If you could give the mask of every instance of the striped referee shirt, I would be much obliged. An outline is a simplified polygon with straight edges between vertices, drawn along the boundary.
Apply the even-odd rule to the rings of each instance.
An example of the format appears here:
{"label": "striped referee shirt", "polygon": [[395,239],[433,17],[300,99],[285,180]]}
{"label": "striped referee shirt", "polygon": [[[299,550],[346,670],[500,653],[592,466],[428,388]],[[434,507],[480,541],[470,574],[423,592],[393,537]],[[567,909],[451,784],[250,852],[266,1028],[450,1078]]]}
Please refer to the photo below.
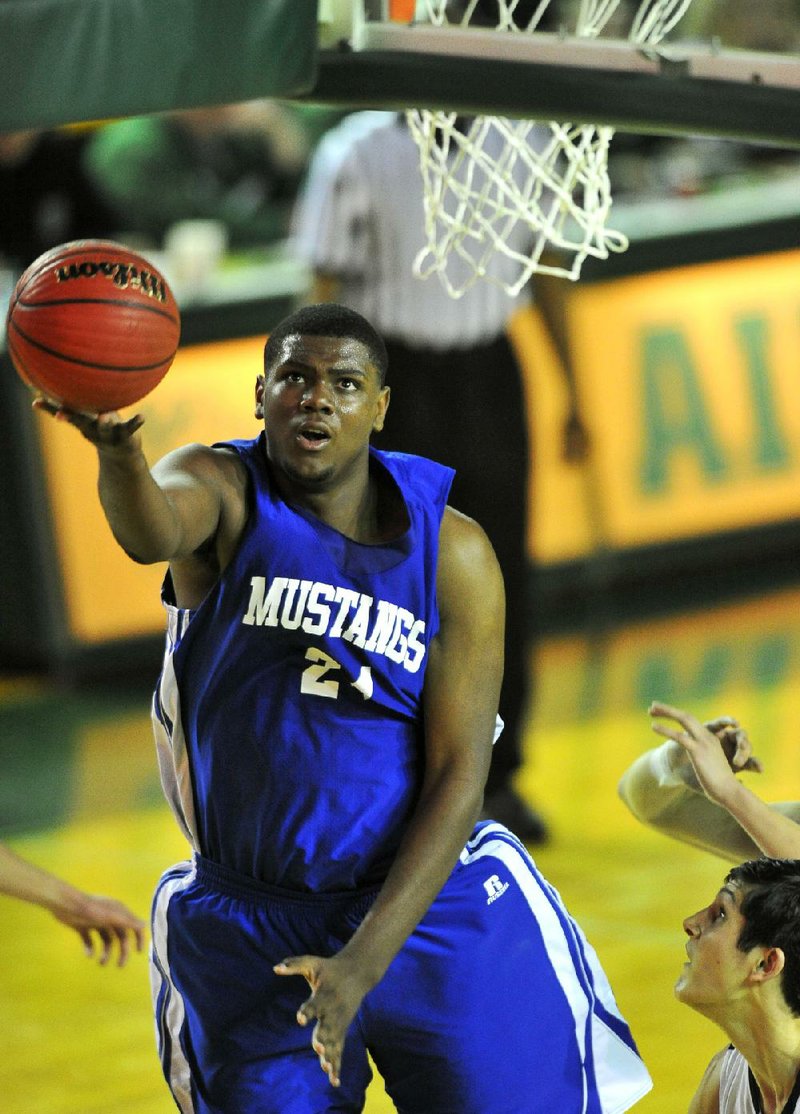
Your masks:
{"label": "striped referee shirt", "polygon": [[[337,299],[364,315],[384,336],[418,347],[439,349],[462,348],[490,341],[501,333],[514,310],[532,298],[527,287],[514,298],[494,283],[480,278],[460,299],[453,299],[435,275],[423,280],[413,275],[413,262],[425,243],[423,189],[417,147],[402,115],[382,112],[353,113],[323,137],[315,153],[293,216],[292,240],[295,252],[318,273],[335,276],[342,285]],[[496,280],[513,281],[518,273],[518,265],[497,251],[486,268]],[[512,249],[524,251],[531,234],[518,221],[508,240]],[[463,261],[451,255],[447,270],[454,284],[470,273]]]}

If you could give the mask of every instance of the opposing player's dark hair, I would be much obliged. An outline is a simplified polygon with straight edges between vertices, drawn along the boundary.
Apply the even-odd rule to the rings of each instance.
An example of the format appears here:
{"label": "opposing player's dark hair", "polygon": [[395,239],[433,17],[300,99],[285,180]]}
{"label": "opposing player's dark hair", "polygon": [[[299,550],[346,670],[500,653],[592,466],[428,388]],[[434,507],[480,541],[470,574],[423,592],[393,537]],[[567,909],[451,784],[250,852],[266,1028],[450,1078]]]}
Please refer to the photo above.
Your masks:
{"label": "opposing player's dark hair", "polygon": [[281,343],[288,337],[301,335],[342,337],[360,341],[367,349],[380,377],[381,385],[385,384],[388,368],[388,356],[383,339],[366,318],[350,308],[337,303],[319,303],[302,307],[285,318],[272,330],[264,349],[264,365],[265,371],[278,356]]}
{"label": "opposing player's dark hair", "polygon": [[732,869],[725,880],[743,886],[744,894],[740,908],[745,922],[736,946],[744,952],[758,946],[780,948],[784,954],[785,964],[781,976],[781,988],[786,1003],[795,1016],[800,1017],[800,860],[763,858],[746,862]]}

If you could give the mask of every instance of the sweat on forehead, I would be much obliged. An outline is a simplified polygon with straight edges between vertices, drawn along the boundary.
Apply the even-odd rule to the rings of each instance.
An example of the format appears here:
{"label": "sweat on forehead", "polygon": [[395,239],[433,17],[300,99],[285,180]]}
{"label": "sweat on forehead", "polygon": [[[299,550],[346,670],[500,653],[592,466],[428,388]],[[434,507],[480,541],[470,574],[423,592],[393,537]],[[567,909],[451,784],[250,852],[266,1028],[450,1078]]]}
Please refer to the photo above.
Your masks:
{"label": "sweat on forehead", "polygon": [[265,366],[264,375],[267,380],[287,370],[303,373],[316,372],[328,375],[342,375],[353,376],[373,384],[377,390],[382,386],[379,373],[368,351],[361,342],[350,338],[293,336],[285,338],[277,347],[274,360]]}
{"label": "sweat on forehead", "polygon": [[385,382],[388,364],[388,359],[384,342],[372,325],[359,314],[347,307],[334,303],[323,303],[316,305],[305,306],[281,321],[271,332],[264,349],[264,367],[266,372],[283,357],[284,343],[288,338],[318,337],[347,338],[361,342],[367,350],[380,378],[381,386]]}

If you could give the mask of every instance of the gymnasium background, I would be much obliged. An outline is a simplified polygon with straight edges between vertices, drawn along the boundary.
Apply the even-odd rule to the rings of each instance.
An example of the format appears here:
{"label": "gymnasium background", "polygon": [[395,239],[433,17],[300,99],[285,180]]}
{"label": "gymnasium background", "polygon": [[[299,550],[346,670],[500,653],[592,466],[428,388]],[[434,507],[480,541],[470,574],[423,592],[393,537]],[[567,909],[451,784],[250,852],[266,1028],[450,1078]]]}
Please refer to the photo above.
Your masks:
{"label": "gymnasium background", "polygon": [[[727,866],[640,828],[616,799],[620,772],[652,741],[645,709],[656,698],[688,707],[702,717],[728,712],[745,722],[766,767],[759,789],[769,800],[796,797],[800,645],[800,428],[799,165],[796,153],[719,141],[623,142],[611,176],[617,186],[616,225],[631,238],[630,252],[586,268],[581,281],[558,289],[564,327],[561,346],[553,343],[536,309],[515,319],[512,336],[523,356],[534,457],[529,548],[532,703],[521,789],[551,823],[552,840],[535,855],[596,946],[654,1078],[655,1090],[636,1108],[646,1114],[684,1111],[709,1057],[725,1042],[712,1026],[673,1002],[671,988],[683,961],[682,918],[712,897]],[[115,548],[93,497],[95,454],[74,432],[38,417],[3,352],[0,356],[0,473],[3,477],[0,586],[0,837],[33,860],[94,892],[113,894],[144,914],[157,876],[187,850],[161,798],[149,729],[148,696],[159,667],[162,624],[158,595],[161,570],[136,568]],[[145,957],[136,956],[125,970],[99,970],[83,959],[77,938],[38,910],[0,897],[0,1107],[9,1114],[156,1114],[172,1108],[155,1059]],[[214,264],[211,281],[176,280],[184,321],[182,348],[168,377],[142,406],[151,457],[186,441],[253,434],[252,389],[265,333],[304,294],[308,279],[278,235],[271,242],[233,248]],[[66,2],[51,22],[14,23],[17,49],[5,70],[0,129],[61,127],[49,117],[60,80],[78,96],[75,120],[159,111],[173,96],[156,64],[189,49],[177,26],[142,55],[139,84],[107,81],[75,5]],[[258,62],[245,42],[272,34],[261,4],[243,4],[217,49],[240,61],[236,99],[301,92],[312,64],[303,51],[317,6],[294,0],[274,17],[298,29],[265,89]],[[574,376],[591,448],[582,464],[563,463],[560,436],[567,403],[565,372]],[[62,45],[45,77],[31,83],[21,61],[38,34]],[[24,260],[7,258],[0,242],[0,298],[7,299]],[[184,107],[201,103],[220,73],[184,86]],[[141,244],[168,272],[172,261],[163,241]],[[24,5],[8,0],[0,6],[0,27],[7,30]],[[369,1114],[390,1110],[377,1082],[370,1096]],[[157,26],[159,5],[141,4],[140,18]],[[86,59],[79,90],[69,70],[74,57]],[[106,32],[123,36],[115,11]]]}

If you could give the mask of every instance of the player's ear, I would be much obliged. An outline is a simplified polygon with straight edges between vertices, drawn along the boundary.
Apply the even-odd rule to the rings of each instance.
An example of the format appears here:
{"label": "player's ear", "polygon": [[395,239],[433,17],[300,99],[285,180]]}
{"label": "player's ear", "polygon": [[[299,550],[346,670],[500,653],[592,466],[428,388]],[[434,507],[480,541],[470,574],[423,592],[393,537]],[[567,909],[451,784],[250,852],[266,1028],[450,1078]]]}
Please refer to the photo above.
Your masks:
{"label": "player's ear", "polygon": [[263,401],[265,380],[263,375],[258,375],[255,384],[255,417],[260,420],[264,418],[263,407]]}
{"label": "player's ear", "polygon": [[757,983],[763,983],[780,975],[785,966],[785,954],[781,948],[769,947],[763,949],[753,969],[752,974],[753,981]]}
{"label": "player's ear", "polygon": [[386,415],[389,406],[390,398],[390,387],[384,386],[381,390],[378,397],[376,416],[373,425],[373,432],[378,432],[383,429]]}

